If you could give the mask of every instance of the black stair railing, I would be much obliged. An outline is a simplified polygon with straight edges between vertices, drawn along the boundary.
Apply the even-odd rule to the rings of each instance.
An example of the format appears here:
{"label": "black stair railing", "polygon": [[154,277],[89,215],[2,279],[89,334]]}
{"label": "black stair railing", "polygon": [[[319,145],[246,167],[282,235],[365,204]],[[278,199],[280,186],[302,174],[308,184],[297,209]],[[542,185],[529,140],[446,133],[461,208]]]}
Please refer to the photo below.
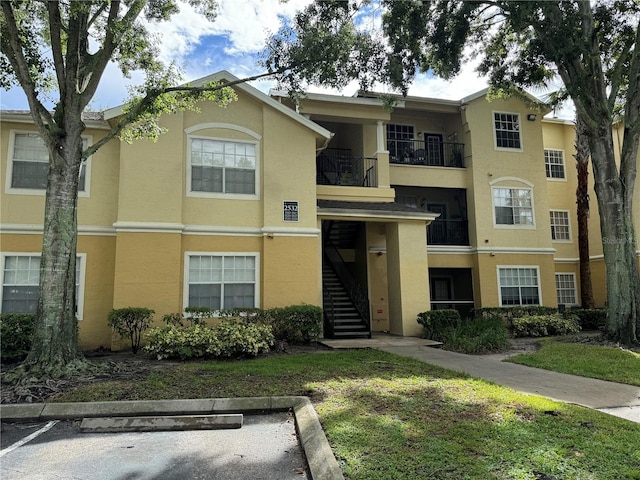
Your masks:
{"label": "black stair railing", "polygon": [[327,289],[323,289],[323,311],[325,320],[324,325],[324,334],[325,338],[331,338],[334,336],[335,314],[335,302],[332,295]]}
{"label": "black stair railing", "polygon": [[324,251],[325,257],[343,285],[356,309],[365,323],[368,331],[371,331],[370,321],[369,302],[367,294],[359,284],[353,277],[349,271],[342,257],[336,247],[330,241],[326,241]]}

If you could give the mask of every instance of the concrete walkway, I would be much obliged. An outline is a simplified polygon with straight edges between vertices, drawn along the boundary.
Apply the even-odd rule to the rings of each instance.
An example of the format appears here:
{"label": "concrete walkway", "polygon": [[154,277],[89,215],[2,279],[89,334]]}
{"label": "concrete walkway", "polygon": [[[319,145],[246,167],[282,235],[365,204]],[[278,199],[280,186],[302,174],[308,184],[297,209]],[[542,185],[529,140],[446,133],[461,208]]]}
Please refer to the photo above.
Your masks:
{"label": "concrete walkway", "polygon": [[501,361],[502,357],[489,355],[467,355],[416,344],[408,346],[381,345],[375,348],[388,352],[417,359],[426,363],[461,372],[522,392],[544,396],[561,402],[572,403],[595,409],[640,423],[640,388],[633,386],[550,371]]}

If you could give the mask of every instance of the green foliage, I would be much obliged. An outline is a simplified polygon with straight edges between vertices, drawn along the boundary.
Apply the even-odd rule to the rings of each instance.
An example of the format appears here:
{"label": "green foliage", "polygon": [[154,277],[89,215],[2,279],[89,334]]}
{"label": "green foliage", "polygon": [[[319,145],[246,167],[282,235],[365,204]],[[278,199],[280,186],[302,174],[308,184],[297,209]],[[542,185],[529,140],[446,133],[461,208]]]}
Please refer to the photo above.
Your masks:
{"label": "green foliage", "polygon": [[275,338],[280,341],[295,344],[308,344],[318,340],[322,332],[323,319],[322,318],[322,309],[317,306],[303,304],[265,310],[262,314],[255,317],[254,321],[266,324],[272,327]]}
{"label": "green foliage", "polygon": [[490,307],[474,309],[472,313],[474,318],[486,318],[497,317],[502,318],[505,324],[509,324],[513,318],[517,318],[534,315],[549,315],[557,313],[557,309],[552,307],[536,306],[517,306],[513,307]]}
{"label": "green foliage", "polygon": [[578,317],[582,330],[594,330],[605,326],[606,322],[606,310],[602,309],[584,309],[576,308],[570,310],[569,313],[573,316]]}
{"label": "green foliage", "polygon": [[443,341],[447,331],[456,327],[461,323],[461,318],[458,311],[454,309],[443,309],[439,310],[434,310],[423,312],[418,314],[417,320],[424,328],[424,337],[437,341]]}
{"label": "green foliage", "polygon": [[154,313],[151,309],[140,307],[129,307],[120,309],[114,309],[108,314],[107,323],[123,338],[129,337],[131,342],[132,351],[135,355],[140,347],[142,332],[147,329]]}
{"label": "green foliage", "polygon": [[509,333],[500,318],[487,318],[485,319],[467,320],[454,327],[448,329],[443,332],[443,341],[445,349],[470,354],[476,354],[505,351],[509,348]]}
{"label": "green foliage", "polygon": [[218,359],[246,357],[251,357],[268,352],[274,342],[270,326],[226,320],[214,327],[210,327],[199,324],[188,326],[169,325],[165,327],[158,327],[150,329],[145,336],[146,343],[144,349],[159,360],[171,358],[186,360],[203,358]]}
{"label": "green foliage", "polygon": [[537,337],[572,334],[580,331],[580,326],[578,318],[572,315],[564,316],[560,314],[553,314],[549,315],[535,315],[512,318],[511,325],[512,332],[515,337]]}
{"label": "green foliage", "polygon": [[9,362],[9,363],[21,361],[26,357],[31,347],[31,343],[35,320],[35,314],[10,313],[0,314],[0,358],[2,362]]}

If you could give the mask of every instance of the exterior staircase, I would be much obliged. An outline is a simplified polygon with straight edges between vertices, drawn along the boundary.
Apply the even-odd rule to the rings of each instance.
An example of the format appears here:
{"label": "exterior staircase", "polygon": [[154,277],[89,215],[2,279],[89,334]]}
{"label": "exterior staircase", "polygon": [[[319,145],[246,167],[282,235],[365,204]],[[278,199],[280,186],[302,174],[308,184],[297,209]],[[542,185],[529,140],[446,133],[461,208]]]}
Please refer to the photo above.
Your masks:
{"label": "exterior staircase", "polygon": [[323,292],[325,316],[330,316],[333,320],[325,329],[325,336],[336,339],[353,338],[371,338],[370,332],[367,322],[363,319],[350,297],[348,292],[329,263],[325,261],[323,264]]}

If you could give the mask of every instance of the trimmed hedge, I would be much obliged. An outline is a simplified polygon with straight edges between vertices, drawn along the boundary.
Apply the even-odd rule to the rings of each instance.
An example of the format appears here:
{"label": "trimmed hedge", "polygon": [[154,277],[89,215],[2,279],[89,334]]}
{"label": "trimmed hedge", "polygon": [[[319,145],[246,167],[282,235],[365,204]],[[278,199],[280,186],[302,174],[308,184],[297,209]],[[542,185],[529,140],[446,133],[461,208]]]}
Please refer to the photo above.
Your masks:
{"label": "trimmed hedge", "polygon": [[15,313],[0,314],[0,358],[2,362],[12,363],[24,360],[31,348],[32,338],[36,316],[35,314]]}
{"label": "trimmed hedge", "polygon": [[322,332],[323,318],[322,309],[317,306],[303,304],[271,309],[264,311],[255,317],[257,321],[271,326],[276,340],[294,344],[309,344],[318,340]]}
{"label": "trimmed hedge", "polygon": [[454,309],[442,309],[438,310],[433,310],[419,313],[417,317],[417,322],[424,326],[424,336],[432,340],[443,342],[446,335],[447,330],[457,327],[461,322],[461,318],[459,312]]}
{"label": "trimmed hedge", "polygon": [[150,329],[145,336],[146,344],[143,350],[159,359],[177,359],[186,360],[199,358],[220,359],[247,357],[253,357],[259,354],[268,352],[275,342],[270,326],[230,320],[225,320],[214,328],[199,324],[187,326],[170,325]]}
{"label": "trimmed hedge", "polygon": [[567,311],[572,316],[578,317],[580,325],[583,330],[595,330],[605,326],[606,324],[606,310],[602,309],[586,309],[574,308]]}
{"label": "trimmed hedge", "polygon": [[515,337],[538,337],[570,334],[580,332],[580,326],[578,317],[571,315],[564,316],[560,314],[554,314],[550,315],[538,315],[526,316],[512,319],[512,332]]}
{"label": "trimmed hedge", "polygon": [[493,318],[497,317],[503,319],[506,325],[510,325],[511,320],[514,318],[519,318],[529,316],[551,315],[558,312],[558,308],[539,306],[516,306],[512,307],[490,307],[475,309],[472,312],[473,318]]}

